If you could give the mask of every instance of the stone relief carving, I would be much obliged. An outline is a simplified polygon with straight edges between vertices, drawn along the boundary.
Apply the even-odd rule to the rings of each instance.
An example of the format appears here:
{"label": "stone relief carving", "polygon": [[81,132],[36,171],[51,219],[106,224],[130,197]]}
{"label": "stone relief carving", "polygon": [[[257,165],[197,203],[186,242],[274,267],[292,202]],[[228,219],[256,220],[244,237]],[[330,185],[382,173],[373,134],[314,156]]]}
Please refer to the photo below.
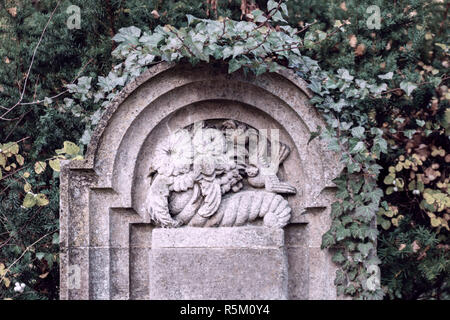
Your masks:
{"label": "stone relief carving", "polygon": [[179,227],[185,225],[196,227],[241,226],[262,217],[265,226],[282,228],[289,222],[291,210],[287,201],[282,195],[294,194],[298,191],[288,183],[280,181],[277,174],[280,166],[290,153],[290,149],[286,144],[279,142],[276,130],[271,130],[270,140],[265,130],[258,131],[243,123],[233,120],[208,120],[209,121],[194,124],[186,128],[177,130],[157,145],[150,170],[151,183],[147,199],[146,206],[152,220],[157,225],[163,227]]}

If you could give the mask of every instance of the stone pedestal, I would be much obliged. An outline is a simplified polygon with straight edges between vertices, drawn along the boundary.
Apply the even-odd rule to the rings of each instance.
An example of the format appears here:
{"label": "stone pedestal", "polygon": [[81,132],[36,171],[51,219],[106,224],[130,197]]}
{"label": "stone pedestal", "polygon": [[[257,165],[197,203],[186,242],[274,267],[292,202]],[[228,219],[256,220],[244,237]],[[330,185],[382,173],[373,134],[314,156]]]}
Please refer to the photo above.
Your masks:
{"label": "stone pedestal", "polygon": [[155,229],[152,234],[152,251],[150,257],[150,299],[288,299],[288,266],[286,252],[284,244],[284,233],[283,229],[261,227],[205,228],[193,228],[188,227],[175,229]]}

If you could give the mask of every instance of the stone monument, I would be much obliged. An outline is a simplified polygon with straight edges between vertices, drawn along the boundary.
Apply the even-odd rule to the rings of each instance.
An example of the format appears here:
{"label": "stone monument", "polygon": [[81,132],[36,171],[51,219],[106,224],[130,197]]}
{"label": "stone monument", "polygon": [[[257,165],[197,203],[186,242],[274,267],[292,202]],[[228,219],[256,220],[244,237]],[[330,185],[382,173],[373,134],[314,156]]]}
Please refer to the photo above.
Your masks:
{"label": "stone monument", "polygon": [[265,74],[258,77],[237,72],[229,75],[224,65],[174,65],[162,63],[147,71],[127,86],[107,108],[90,143],[85,160],[64,163],[61,172],[61,299],[337,299],[334,281],[336,267],[328,251],[320,249],[321,236],[330,226],[330,206],[334,198],[333,178],[339,174],[339,156],[328,151],[318,138],[308,143],[312,131],[325,126],[319,115],[308,103],[310,95],[305,82],[289,71]]}

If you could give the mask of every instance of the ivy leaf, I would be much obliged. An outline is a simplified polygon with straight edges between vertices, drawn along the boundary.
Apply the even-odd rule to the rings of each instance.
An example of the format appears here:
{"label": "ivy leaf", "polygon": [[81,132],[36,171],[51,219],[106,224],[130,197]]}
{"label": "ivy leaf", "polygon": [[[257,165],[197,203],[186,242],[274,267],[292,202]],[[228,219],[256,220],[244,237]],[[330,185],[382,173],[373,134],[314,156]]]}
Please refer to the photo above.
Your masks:
{"label": "ivy leaf", "polygon": [[239,60],[235,59],[231,59],[229,62],[229,64],[228,73],[232,73],[236,71],[241,68],[242,64]]}
{"label": "ivy leaf", "polygon": [[356,291],[356,289],[354,285],[352,284],[350,285],[349,286],[345,288],[344,293],[348,295],[353,295]]}
{"label": "ivy leaf", "polygon": [[322,237],[322,242],[321,247],[322,249],[331,247],[333,245],[336,243],[334,236],[332,235],[330,231],[324,233]]}
{"label": "ivy leaf", "polygon": [[329,141],[328,145],[328,149],[331,151],[340,151],[341,149],[341,147],[340,146],[337,138],[331,138]]}
{"label": "ivy leaf", "polygon": [[375,211],[373,207],[369,205],[365,205],[357,208],[356,208],[355,212],[355,216],[363,219],[363,221],[367,222],[371,221],[371,220],[374,215]]}
{"label": "ivy leaf", "polygon": [[273,13],[270,11],[276,10],[274,9],[278,8],[278,4],[277,2],[273,0],[269,0],[267,3],[267,9],[269,13]]}
{"label": "ivy leaf", "polygon": [[392,79],[393,76],[393,72],[389,72],[387,73],[382,75],[378,75],[378,78],[385,80],[389,80]]}
{"label": "ivy leaf", "polygon": [[317,131],[311,132],[310,137],[307,143],[308,144],[312,141],[317,137],[320,136],[322,128],[319,126],[318,125]]}
{"label": "ivy leaf", "polygon": [[406,81],[402,81],[400,84],[400,88],[408,95],[406,96],[410,96],[413,91],[417,88],[417,85],[411,82]]}
{"label": "ivy leaf", "polygon": [[333,262],[337,263],[341,263],[345,261],[346,259],[340,250],[338,253],[337,251],[337,253],[333,255],[332,260]]}
{"label": "ivy leaf", "polygon": [[266,21],[266,19],[264,15],[264,12],[258,9],[254,10],[250,13],[253,15],[254,18],[253,21],[257,23],[261,23]]}
{"label": "ivy leaf", "polygon": [[308,86],[312,91],[318,94],[320,94],[322,89],[322,86],[321,82],[316,79],[311,79],[310,84]]}
{"label": "ivy leaf", "polygon": [[359,139],[363,139],[365,136],[365,131],[364,127],[359,126],[357,127],[352,128],[351,132],[354,137]]}
{"label": "ivy leaf", "polygon": [[412,139],[413,136],[416,132],[416,130],[412,129],[408,130],[406,130],[404,131],[404,135],[410,139]]}
{"label": "ivy leaf", "polygon": [[337,74],[338,72],[338,77],[348,82],[352,81],[354,78],[354,77],[350,75],[348,70],[346,69],[340,68],[342,69],[338,69]]}
{"label": "ivy leaf", "polygon": [[361,168],[362,167],[358,164],[360,163],[355,162],[351,162],[347,164],[347,169],[350,174],[357,172],[360,172]]}
{"label": "ivy leaf", "polygon": [[42,260],[44,258],[45,254],[46,253],[41,252],[37,252],[36,254],[36,258],[39,260]]}
{"label": "ivy leaf", "polygon": [[59,244],[60,240],[59,237],[59,233],[54,233],[52,237],[52,244]]}
{"label": "ivy leaf", "polygon": [[360,142],[357,142],[355,146],[351,149],[350,153],[353,154],[359,153],[364,150],[365,150],[365,145],[363,141],[358,141]]}
{"label": "ivy leaf", "polygon": [[369,253],[369,251],[373,248],[373,244],[370,242],[366,243],[362,243],[358,244],[357,249],[358,247],[359,253],[360,251],[363,256],[363,257],[367,257]]}
{"label": "ivy leaf", "polygon": [[341,202],[334,202],[331,207],[331,215],[333,218],[337,218],[338,217],[343,213],[343,209],[340,203]]}
{"label": "ivy leaf", "polygon": [[353,223],[350,227],[351,234],[354,238],[362,240],[365,238],[365,232],[364,227],[360,226],[356,223]]}
{"label": "ivy leaf", "polygon": [[334,283],[336,285],[342,285],[346,280],[346,276],[344,272],[340,269],[336,270],[336,275]]}
{"label": "ivy leaf", "polygon": [[345,228],[346,227],[340,226],[339,226],[336,231],[336,240],[339,241],[343,240],[344,239],[351,236],[351,234],[350,230]]}
{"label": "ivy leaf", "polygon": [[425,121],[418,119],[416,119],[416,122],[418,126],[423,127],[425,125]]}
{"label": "ivy leaf", "polygon": [[150,35],[146,33],[144,33],[142,37],[139,39],[139,43],[140,42],[147,46],[151,49],[156,48],[160,42],[164,40],[164,38],[165,38],[163,34],[157,33],[156,32]]}
{"label": "ivy leaf", "polygon": [[135,26],[131,26],[129,27],[119,29],[119,32],[111,39],[114,41],[125,44],[132,45],[138,45],[138,38],[139,38],[141,34],[141,30]]}

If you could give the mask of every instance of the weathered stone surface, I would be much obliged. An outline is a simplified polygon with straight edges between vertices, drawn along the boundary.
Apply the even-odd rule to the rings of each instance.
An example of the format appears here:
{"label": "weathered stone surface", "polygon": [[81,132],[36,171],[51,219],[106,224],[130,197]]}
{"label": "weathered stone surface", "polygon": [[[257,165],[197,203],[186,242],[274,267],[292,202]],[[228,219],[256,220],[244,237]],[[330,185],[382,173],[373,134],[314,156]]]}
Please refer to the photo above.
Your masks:
{"label": "weathered stone surface", "polygon": [[288,298],[287,282],[288,280],[287,259],[283,243],[283,229],[257,228],[242,228],[220,228],[216,230],[200,228],[184,228],[172,230],[164,229],[155,230],[152,238],[153,246],[150,263],[150,299],[284,299]]}
{"label": "weathered stone surface", "polygon": [[152,234],[152,248],[156,249],[163,248],[237,248],[265,248],[269,247],[276,248],[280,248],[284,247],[284,233],[282,229],[278,228],[246,227],[236,228],[232,227],[208,228],[209,229],[187,227],[178,229],[155,229]]}
{"label": "weathered stone surface", "polygon": [[[332,263],[329,252],[320,250],[321,236],[330,224],[330,205],[334,200],[333,178],[339,173],[338,155],[328,152],[320,140],[316,139],[308,143],[311,133],[324,126],[322,119],[308,103],[310,95],[305,83],[291,72],[269,73],[257,77],[239,72],[228,74],[226,66],[196,65],[172,65],[161,63],[147,71],[126,87],[106,110],[89,145],[85,160],[64,163],[61,172],[61,299],[148,299],[152,297],[195,297],[200,287],[217,298],[335,299],[336,295],[333,283],[336,266]],[[185,195],[180,189],[185,181],[178,181],[169,173],[163,188],[152,188],[163,164],[171,162],[158,161],[157,150],[171,134],[183,128],[191,130],[196,122],[224,133],[224,128],[230,125],[258,131],[278,132],[280,145],[287,146],[288,151],[275,153],[280,168],[268,179],[256,179],[264,161],[245,164],[233,159],[236,170],[226,166],[211,171],[209,165],[190,166],[186,172],[194,179],[186,182]],[[236,277],[243,283],[258,283],[253,292],[247,286],[240,291],[228,287],[230,272],[225,272],[225,264],[230,268],[240,267]],[[164,269],[164,263],[186,259],[192,262],[191,254],[203,262],[191,272],[185,271],[183,263]],[[182,291],[173,292],[163,279],[170,279],[170,274],[185,274],[177,280],[185,286]],[[158,228],[158,218],[164,226],[164,216],[179,222],[176,229],[162,230]],[[179,219],[190,201],[192,209],[190,219]],[[164,207],[166,216],[153,214],[158,202]],[[189,231],[187,226],[216,227]],[[276,228],[265,228],[269,226],[285,227],[284,237]],[[200,274],[209,270],[211,279],[201,278]],[[268,133],[269,148],[277,145]],[[156,190],[162,194],[151,198],[149,206],[149,195]],[[226,181],[225,174],[234,175],[235,180]],[[242,150],[253,154],[246,143]],[[256,205],[265,201],[264,211]],[[194,197],[196,185],[198,194]]]}

